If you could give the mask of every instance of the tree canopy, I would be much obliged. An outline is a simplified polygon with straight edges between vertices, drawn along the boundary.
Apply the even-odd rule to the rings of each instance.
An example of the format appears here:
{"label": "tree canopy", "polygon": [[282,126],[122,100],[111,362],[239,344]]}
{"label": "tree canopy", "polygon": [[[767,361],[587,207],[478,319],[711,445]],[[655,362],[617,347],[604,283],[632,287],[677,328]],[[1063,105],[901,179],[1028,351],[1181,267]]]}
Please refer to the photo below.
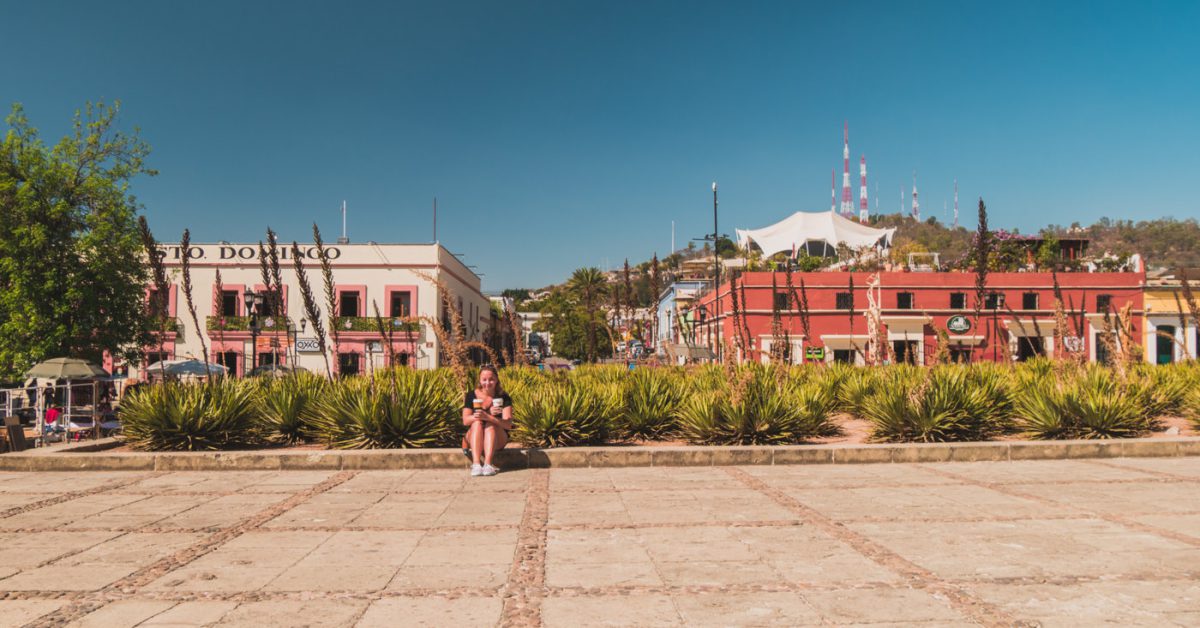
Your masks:
{"label": "tree canopy", "polygon": [[36,362],[52,357],[73,356],[99,361],[106,348],[118,355],[132,355],[146,344],[151,326],[145,306],[144,287],[148,279],[137,226],[137,201],[130,191],[130,181],[140,174],[156,174],[144,164],[150,148],[134,133],[126,134],[116,128],[118,105],[90,105],[76,113],[72,132],[51,147],[44,144],[18,104],[6,119],[8,129],[0,146],[0,379],[15,379]]}

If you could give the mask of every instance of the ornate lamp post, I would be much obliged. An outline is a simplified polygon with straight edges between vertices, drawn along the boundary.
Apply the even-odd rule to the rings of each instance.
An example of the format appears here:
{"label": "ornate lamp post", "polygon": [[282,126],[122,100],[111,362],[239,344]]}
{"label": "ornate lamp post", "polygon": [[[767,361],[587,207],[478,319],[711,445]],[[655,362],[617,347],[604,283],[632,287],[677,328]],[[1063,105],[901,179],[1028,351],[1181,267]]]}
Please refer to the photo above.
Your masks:
{"label": "ornate lamp post", "polygon": [[262,296],[247,287],[243,295],[247,314],[249,318],[249,329],[251,333],[252,371],[257,368],[258,364],[257,353],[257,339],[259,332],[258,307],[262,302]]}

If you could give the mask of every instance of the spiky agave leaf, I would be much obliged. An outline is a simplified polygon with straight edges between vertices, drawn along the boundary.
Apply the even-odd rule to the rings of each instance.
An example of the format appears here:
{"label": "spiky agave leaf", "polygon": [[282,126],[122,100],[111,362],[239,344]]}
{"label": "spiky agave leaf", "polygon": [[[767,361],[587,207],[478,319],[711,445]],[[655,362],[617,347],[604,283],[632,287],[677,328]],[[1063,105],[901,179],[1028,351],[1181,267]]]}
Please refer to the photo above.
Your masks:
{"label": "spiky agave leaf", "polygon": [[618,429],[623,437],[652,440],[664,438],[675,430],[675,412],[684,394],[683,386],[678,377],[671,369],[640,369],[628,376],[624,401],[624,411],[620,414]]}
{"label": "spiky agave leaf", "polygon": [[184,383],[164,383],[147,387],[131,394],[122,404],[122,419],[124,438],[135,449],[158,451],[170,450],[185,451],[226,449],[258,443],[263,439],[253,388],[239,380],[221,379],[204,384]]}
{"label": "spiky agave leaf", "polygon": [[454,425],[458,418],[459,390],[443,373],[400,368],[377,372],[374,382],[364,378],[352,378],[331,382],[327,391],[315,405],[314,432],[332,447],[343,449],[408,448],[432,447],[451,443],[455,434]]}
{"label": "spiky agave leaf", "polygon": [[261,401],[260,410],[261,416],[270,438],[277,439],[287,443],[295,443],[312,436],[313,422],[317,402],[326,389],[328,380],[313,373],[299,371],[280,378],[260,378],[262,389],[258,396]]}

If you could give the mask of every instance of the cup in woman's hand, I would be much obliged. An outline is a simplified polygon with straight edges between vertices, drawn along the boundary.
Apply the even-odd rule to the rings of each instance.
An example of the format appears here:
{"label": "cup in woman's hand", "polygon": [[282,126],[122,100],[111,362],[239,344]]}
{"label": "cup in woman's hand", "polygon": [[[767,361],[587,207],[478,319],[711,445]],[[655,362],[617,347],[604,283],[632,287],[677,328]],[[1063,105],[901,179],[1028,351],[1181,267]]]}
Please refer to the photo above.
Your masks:
{"label": "cup in woman's hand", "polygon": [[492,398],[492,404],[491,411],[494,416],[500,416],[502,412],[503,404],[503,398]]}

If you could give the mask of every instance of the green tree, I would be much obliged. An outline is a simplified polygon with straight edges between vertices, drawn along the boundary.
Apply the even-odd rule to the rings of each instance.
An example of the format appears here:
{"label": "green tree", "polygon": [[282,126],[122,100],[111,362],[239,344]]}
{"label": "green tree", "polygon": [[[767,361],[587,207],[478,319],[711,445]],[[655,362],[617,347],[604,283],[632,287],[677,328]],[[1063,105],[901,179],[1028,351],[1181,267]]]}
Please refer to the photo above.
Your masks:
{"label": "green tree", "polygon": [[577,302],[583,311],[588,350],[587,359],[593,363],[597,358],[597,327],[604,324],[599,311],[601,300],[607,292],[607,282],[603,273],[596,267],[577,268],[568,283],[569,288],[577,297]]}
{"label": "green tree", "polygon": [[130,181],[139,174],[155,175],[144,163],[150,148],[136,136],[116,129],[119,105],[89,104],[84,111],[76,113],[72,132],[52,147],[44,144],[18,104],[6,119],[8,129],[0,146],[0,379],[13,379],[39,360],[63,355],[99,360],[106,349],[121,357],[133,357],[148,343],[151,326],[143,292],[148,279],[137,224],[137,201],[130,191]]}

